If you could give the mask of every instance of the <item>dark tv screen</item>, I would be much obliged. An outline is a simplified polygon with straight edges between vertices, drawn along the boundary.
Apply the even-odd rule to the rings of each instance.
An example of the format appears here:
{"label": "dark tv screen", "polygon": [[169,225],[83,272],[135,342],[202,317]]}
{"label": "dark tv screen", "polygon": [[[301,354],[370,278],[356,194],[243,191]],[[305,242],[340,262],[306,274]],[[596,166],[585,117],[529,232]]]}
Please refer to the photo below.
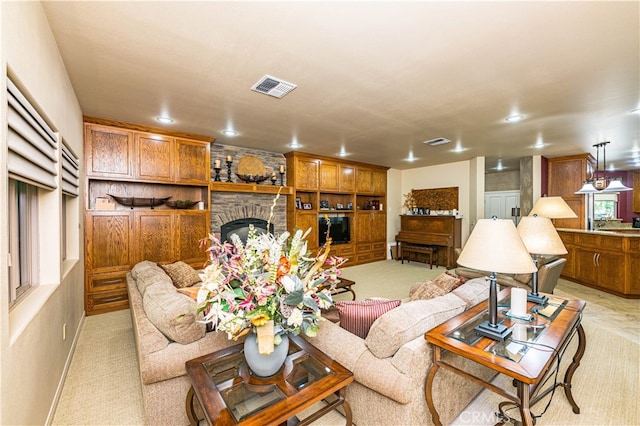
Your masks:
{"label": "dark tv screen", "polygon": [[[332,240],[332,244],[344,244],[350,242],[350,226],[349,217],[329,217],[331,224],[329,234]],[[319,218],[319,241],[320,247],[326,243],[327,235],[327,222],[325,218]]]}

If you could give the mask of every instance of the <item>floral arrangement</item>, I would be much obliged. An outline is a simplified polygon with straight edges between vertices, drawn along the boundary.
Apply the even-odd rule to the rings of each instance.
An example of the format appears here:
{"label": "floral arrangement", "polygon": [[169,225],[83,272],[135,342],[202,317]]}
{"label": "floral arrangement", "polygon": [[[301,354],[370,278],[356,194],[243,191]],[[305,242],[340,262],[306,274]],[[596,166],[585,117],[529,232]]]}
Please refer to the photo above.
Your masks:
{"label": "floral arrangement", "polygon": [[413,194],[413,189],[406,194],[404,194],[405,199],[403,205],[406,209],[411,210],[416,208],[417,204],[414,193]]}
{"label": "floral arrangement", "polygon": [[269,233],[259,234],[251,227],[245,244],[235,234],[231,236],[231,243],[222,241],[210,235],[209,260],[204,272],[203,284],[197,299],[197,312],[204,312],[204,322],[213,324],[215,330],[227,332],[229,339],[235,339],[249,332],[251,328],[274,324],[276,331],[273,344],[279,344],[281,338],[280,333],[304,334],[311,337],[318,333],[321,310],[332,306],[331,288],[339,281],[340,273],[339,267],[347,260],[333,256],[329,256],[331,241],[326,244],[315,257],[308,257],[306,238],[310,231],[297,230],[291,239],[288,231],[277,237]]}

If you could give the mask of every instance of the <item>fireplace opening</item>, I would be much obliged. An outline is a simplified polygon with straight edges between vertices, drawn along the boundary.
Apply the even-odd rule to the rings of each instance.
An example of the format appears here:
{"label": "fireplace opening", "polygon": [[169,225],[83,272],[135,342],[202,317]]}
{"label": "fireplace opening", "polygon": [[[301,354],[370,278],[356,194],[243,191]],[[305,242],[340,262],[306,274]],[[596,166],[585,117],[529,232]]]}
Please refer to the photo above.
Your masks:
{"label": "fireplace opening", "polygon": [[[240,239],[243,243],[246,243],[249,231],[249,226],[253,225],[257,234],[262,234],[267,233],[267,228],[268,222],[265,220],[257,218],[243,218],[241,219],[237,219],[226,223],[221,226],[221,233],[220,240],[221,242],[228,241],[230,242],[230,236],[233,234],[237,234]],[[272,222],[269,226],[269,233],[274,233],[274,226]]]}

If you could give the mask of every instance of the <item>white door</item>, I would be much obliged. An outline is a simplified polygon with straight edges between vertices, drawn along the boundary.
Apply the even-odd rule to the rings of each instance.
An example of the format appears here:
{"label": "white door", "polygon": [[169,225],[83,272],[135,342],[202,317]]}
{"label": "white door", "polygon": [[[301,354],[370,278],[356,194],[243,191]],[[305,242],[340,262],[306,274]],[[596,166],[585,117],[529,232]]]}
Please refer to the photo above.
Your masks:
{"label": "white door", "polygon": [[494,192],[485,192],[485,217],[490,218],[494,216],[501,219],[512,219],[516,224],[516,217],[511,216],[512,208],[519,207],[520,205],[520,191],[494,191]]}

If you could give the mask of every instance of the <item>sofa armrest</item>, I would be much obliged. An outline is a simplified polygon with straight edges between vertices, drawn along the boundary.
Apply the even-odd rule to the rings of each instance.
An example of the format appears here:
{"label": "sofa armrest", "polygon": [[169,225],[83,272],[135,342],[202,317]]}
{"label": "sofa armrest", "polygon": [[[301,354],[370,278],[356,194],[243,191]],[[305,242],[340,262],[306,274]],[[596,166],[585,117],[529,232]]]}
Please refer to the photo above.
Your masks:
{"label": "sofa armrest", "polygon": [[320,330],[316,336],[311,338],[301,334],[309,343],[351,371],[353,371],[358,360],[367,349],[364,340],[357,336],[340,327],[339,324],[328,321],[323,321],[320,326]]}

